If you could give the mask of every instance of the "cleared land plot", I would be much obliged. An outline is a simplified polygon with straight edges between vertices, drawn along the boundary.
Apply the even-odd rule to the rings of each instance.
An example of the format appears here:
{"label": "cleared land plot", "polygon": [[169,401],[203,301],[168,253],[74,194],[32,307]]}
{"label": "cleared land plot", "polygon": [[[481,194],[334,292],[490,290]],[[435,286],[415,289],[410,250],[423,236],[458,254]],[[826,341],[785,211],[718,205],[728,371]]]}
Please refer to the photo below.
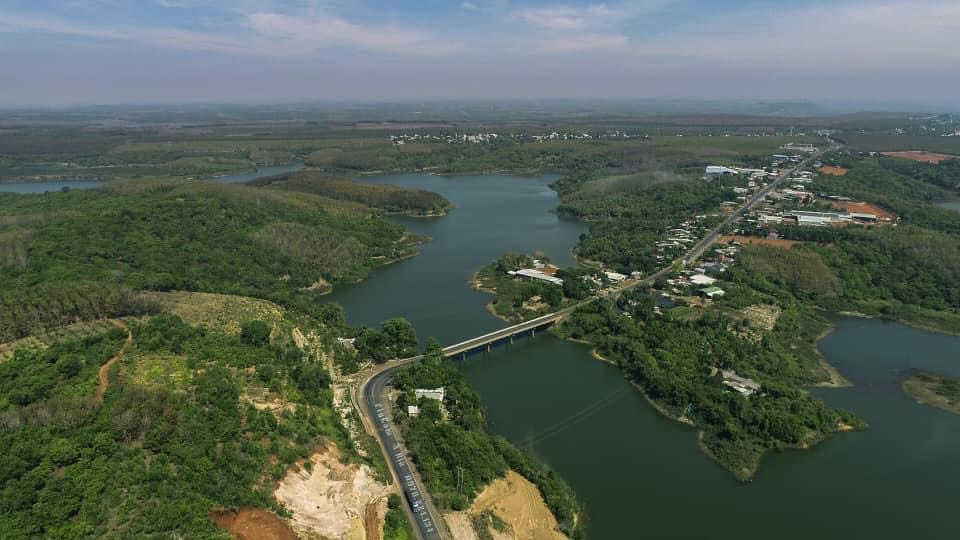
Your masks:
{"label": "cleared land plot", "polygon": [[836,176],[845,176],[849,170],[845,168],[841,167],[833,166],[824,166],[820,168],[820,172],[827,175]]}
{"label": "cleared land plot", "polygon": [[889,157],[893,157],[934,164],[938,164],[943,161],[958,158],[958,156],[918,150],[916,151],[906,151],[884,152],[882,154]]}
{"label": "cleared land plot", "polygon": [[793,240],[777,239],[771,239],[756,237],[752,237],[736,235],[725,235],[720,237],[719,242],[722,243],[727,243],[734,242],[745,245],[761,245],[779,248],[782,249],[789,249],[798,242]]}
{"label": "cleared land plot", "polygon": [[897,219],[897,215],[883,208],[873,204],[864,202],[835,202],[830,205],[836,209],[854,213],[863,213],[876,215],[879,220],[887,220],[892,221]]}
{"label": "cleared land plot", "polygon": [[937,152],[950,155],[960,155],[960,137],[950,137],[910,135],[869,134],[851,133],[844,133],[839,137],[851,150],[860,151],[885,152],[922,150],[929,152]]}

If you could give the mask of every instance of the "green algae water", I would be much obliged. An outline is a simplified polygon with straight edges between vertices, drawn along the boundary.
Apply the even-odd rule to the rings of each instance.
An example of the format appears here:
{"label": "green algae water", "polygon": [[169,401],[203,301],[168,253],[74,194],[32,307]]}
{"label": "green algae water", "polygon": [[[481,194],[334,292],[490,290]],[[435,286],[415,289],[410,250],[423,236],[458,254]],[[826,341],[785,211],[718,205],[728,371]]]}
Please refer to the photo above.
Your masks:
{"label": "green algae water", "polygon": [[[846,389],[812,389],[820,399],[855,412],[872,425],[868,431],[836,435],[815,448],[767,455],[752,483],[741,484],[697,449],[695,430],[660,416],[615,368],[593,358],[588,347],[544,334],[458,363],[482,399],[492,428],[550,465],[575,489],[588,511],[587,535],[593,539],[669,539],[736,538],[741,539],[960,538],[960,519],[954,516],[960,479],[960,416],[915,403],[899,389],[899,383],[914,367],[960,378],[960,338],[930,333],[885,321],[836,318],[836,330],[821,342],[821,351],[856,386]],[[499,175],[453,177],[402,175],[361,180],[439,191],[458,207],[446,218],[397,218],[406,228],[434,239],[421,247],[417,257],[380,269],[360,284],[338,288],[329,298],[343,304],[352,323],[374,325],[389,317],[404,316],[414,323],[422,339],[432,335],[447,344],[507,325],[483,310],[490,296],[472,290],[467,282],[475,271],[504,253],[542,251],[561,264],[570,264],[570,250],[586,228],[551,213],[558,200],[548,185],[552,178],[524,178]]]}

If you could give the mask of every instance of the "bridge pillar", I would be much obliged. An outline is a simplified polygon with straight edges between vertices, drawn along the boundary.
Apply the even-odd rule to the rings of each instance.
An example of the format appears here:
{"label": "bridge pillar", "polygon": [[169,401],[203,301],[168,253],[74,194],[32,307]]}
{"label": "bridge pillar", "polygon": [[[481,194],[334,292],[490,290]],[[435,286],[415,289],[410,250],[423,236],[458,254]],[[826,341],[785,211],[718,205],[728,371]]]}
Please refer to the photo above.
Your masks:
{"label": "bridge pillar", "polygon": [[536,332],[536,328],[531,328],[531,337],[535,336]]}
{"label": "bridge pillar", "polygon": [[486,347],[486,352],[490,354],[492,346],[489,342]]}
{"label": "bridge pillar", "polygon": [[512,345],[513,345],[514,336],[512,335],[510,335],[509,338],[509,344]]}

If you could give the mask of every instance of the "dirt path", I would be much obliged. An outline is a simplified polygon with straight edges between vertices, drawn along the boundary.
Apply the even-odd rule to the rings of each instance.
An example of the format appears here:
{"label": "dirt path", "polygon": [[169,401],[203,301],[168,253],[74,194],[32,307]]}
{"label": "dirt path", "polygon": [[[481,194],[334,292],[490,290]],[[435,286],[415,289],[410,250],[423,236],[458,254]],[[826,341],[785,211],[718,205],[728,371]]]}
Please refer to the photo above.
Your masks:
{"label": "dirt path", "polygon": [[99,383],[96,393],[96,400],[98,404],[102,404],[104,395],[109,383],[109,371],[116,362],[122,358],[126,350],[133,341],[132,334],[127,326],[121,320],[111,319],[110,323],[119,328],[127,332],[127,337],[122,347],[116,354],[100,367],[98,374]]}

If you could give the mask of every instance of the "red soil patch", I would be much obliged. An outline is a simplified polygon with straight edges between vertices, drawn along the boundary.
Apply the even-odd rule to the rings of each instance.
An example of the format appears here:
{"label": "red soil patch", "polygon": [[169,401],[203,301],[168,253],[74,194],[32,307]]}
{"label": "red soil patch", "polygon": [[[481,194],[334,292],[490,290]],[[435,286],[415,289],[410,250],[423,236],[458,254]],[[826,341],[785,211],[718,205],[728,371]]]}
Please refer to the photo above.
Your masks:
{"label": "red soil patch", "polygon": [[553,265],[549,264],[544,266],[544,267],[540,269],[541,272],[547,275],[555,275],[559,268]]}
{"label": "red soil patch", "polygon": [[751,237],[735,235],[725,235],[720,237],[719,242],[723,243],[736,242],[740,244],[761,245],[769,246],[784,249],[790,249],[797,241],[782,239],[771,239],[756,237]]}
{"label": "red soil patch", "polygon": [[883,221],[892,221],[896,219],[897,215],[883,208],[873,204],[862,202],[834,202],[830,204],[834,209],[843,210],[847,212],[873,214],[877,216],[878,220]]}
{"label": "red soil patch", "polygon": [[236,511],[219,511],[211,512],[210,516],[218,526],[230,532],[237,540],[297,540],[297,536],[289,526],[273,513],[260,509],[249,508]]}
{"label": "red soil patch", "polygon": [[820,172],[828,175],[837,176],[845,176],[849,170],[845,168],[841,167],[831,166],[824,166],[820,168]]}
{"label": "red soil patch", "polygon": [[916,161],[934,164],[938,164],[943,161],[957,158],[958,156],[922,151],[897,151],[895,152],[883,152],[882,155],[906,159]]}

